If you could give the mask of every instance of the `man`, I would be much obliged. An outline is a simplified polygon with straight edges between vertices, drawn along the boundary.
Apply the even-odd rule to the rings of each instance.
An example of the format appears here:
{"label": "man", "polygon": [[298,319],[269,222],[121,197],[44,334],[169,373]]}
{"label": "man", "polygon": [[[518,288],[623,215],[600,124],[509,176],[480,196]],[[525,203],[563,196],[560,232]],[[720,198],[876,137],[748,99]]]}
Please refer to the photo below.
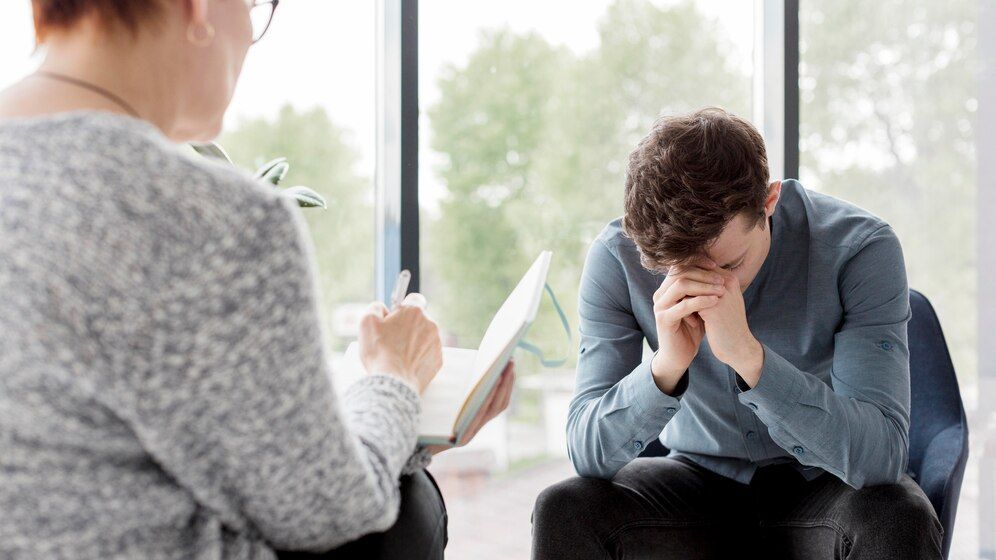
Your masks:
{"label": "man", "polygon": [[[570,458],[580,476],[550,487],[538,497],[533,516],[534,558],[723,558],[761,556],[783,558],[941,558],[941,527],[926,496],[907,473],[910,395],[907,327],[910,311],[902,248],[890,225],[861,208],[804,188],[795,180],[769,182],[764,141],[751,123],[712,107],[687,115],[660,119],[629,157],[624,217],[609,224],[591,246],[582,277],[579,306],[581,339],[576,392],[570,407],[567,431]],[[670,453],[665,457],[638,457],[658,436]],[[644,358],[644,339],[654,353]]]}

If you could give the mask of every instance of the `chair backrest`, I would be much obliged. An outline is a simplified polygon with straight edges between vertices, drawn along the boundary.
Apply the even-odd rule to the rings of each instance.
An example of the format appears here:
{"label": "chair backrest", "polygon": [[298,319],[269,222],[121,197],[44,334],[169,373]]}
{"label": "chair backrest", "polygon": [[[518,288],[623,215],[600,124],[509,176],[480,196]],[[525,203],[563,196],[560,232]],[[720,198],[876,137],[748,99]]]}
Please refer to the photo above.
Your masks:
{"label": "chair backrest", "polygon": [[908,324],[908,341],[910,352],[911,394],[910,461],[910,468],[915,473],[919,473],[922,459],[927,446],[941,430],[964,421],[965,415],[955,372],[941,327],[931,303],[918,291],[910,290],[911,319]]}

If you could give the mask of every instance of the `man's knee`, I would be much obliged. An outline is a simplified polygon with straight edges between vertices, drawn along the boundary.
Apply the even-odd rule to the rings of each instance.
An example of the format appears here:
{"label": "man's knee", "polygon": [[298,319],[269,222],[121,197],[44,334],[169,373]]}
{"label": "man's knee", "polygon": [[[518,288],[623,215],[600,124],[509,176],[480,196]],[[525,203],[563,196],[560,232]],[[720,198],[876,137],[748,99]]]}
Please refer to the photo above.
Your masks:
{"label": "man's knee", "polygon": [[852,520],[855,545],[862,541],[867,544],[875,543],[890,547],[911,545],[920,550],[930,550],[939,549],[943,530],[931,504],[925,495],[913,481],[907,478],[895,484],[866,487],[852,493],[840,513],[840,518]]}
{"label": "man's knee", "polygon": [[603,479],[584,477],[573,477],[552,485],[541,492],[535,502],[531,520],[534,526],[549,529],[555,527],[587,525],[592,513],[603,509],[611,501],[611,496],[618,491],[611,482]]}
{"label": "man's knee", "polygon": [[866,520],[873,524],[890,526],[900,524],[920,528],[929,528],[938,522],[933,507],[922,491],[913,484],[900,483],[865,487],[855,492],[847,502],[848,513],[855,519]]}

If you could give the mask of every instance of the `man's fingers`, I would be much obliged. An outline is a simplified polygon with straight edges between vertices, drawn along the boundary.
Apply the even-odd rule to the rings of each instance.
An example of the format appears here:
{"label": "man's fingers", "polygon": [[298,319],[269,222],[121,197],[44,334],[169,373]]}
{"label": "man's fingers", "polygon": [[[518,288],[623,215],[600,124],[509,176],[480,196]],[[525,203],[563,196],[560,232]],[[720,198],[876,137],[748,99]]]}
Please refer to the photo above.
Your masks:
{"label": "man's fingers", "polygon": [[701,266],[707,269],[714,270],[718,268],[718,264],[710,258],[704,256],[697,265]]}
{"label": "man's fingers", "polygon": [[719,296],[697,296],[688,298],[665,310],[655,315],[663,318],[665,324],[672,325],[677,323],[687,316],[698,311],[711,307],[719,301]]}
{"label": "man's fingers", "polygon": [[[685,269],[673,275],[668,275],[654,294],[653,299],[655,303],[659,302],[675,284],[679,284],[684,280],[697,282],[708,285],[712,284],[723,285],[724,279],[722,275],[715,271],[710,271],[695,267]],[[677,301],[678,298],[672,301]]]}
{"label": "man's fingers", "polygon": [[698,328],[701,324],[701,319],[697,315],[693,313],[682,318],[682,320],[692,328]]}
{"label": "man's fingers", "polygon": [[654,303],[655,310],[664,310],[676,304],[683,299],[691,296],[723,295],[725,291],[724,285],[704,282],[685,277],[680,279],[673,283],[664,295]]}

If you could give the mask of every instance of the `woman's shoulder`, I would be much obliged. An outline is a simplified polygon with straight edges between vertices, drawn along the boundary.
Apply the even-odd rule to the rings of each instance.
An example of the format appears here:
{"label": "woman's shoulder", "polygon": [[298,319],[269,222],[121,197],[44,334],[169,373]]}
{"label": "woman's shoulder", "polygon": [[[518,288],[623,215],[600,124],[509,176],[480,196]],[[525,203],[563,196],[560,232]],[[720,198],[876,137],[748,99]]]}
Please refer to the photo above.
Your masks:
{"label": "woman's shoulder", "polygon": [[116,115],[72,114],[43,118],[0,122],[0,207],[17,208],[13,230],[0,223],[0,233],[7,237],[0,245],[27,252],[53,247],[73,248],[65,257],[65,266],[73,266],[82,255],[108,269],[129,268],[148,272],[184,269],[194,263],[222,259],[230,263],[257,262],[278,252],[275,243],[304,238],[303,218],[290,200],[230,164],[216,163],[171,142],[148,123]]}
{"label": "woman's shoulder", "polygon": [[92,111],[81,111],[40,117],[0,121],[0,181],[6,169],[17,173],[19,183],[33,183],[34,193],[48,192],[52,197],[67,196],[82,202],[98,198],[108,201],[107,209],[154,222],[166,220],[196,229],[230,230],[238,227],[240,222],[266,212],[284,212],[287,205],[276,191],[257,181],[247,172],[227,163],[203,157],[188,147],[175,145],[150,123],[122,115]]}

